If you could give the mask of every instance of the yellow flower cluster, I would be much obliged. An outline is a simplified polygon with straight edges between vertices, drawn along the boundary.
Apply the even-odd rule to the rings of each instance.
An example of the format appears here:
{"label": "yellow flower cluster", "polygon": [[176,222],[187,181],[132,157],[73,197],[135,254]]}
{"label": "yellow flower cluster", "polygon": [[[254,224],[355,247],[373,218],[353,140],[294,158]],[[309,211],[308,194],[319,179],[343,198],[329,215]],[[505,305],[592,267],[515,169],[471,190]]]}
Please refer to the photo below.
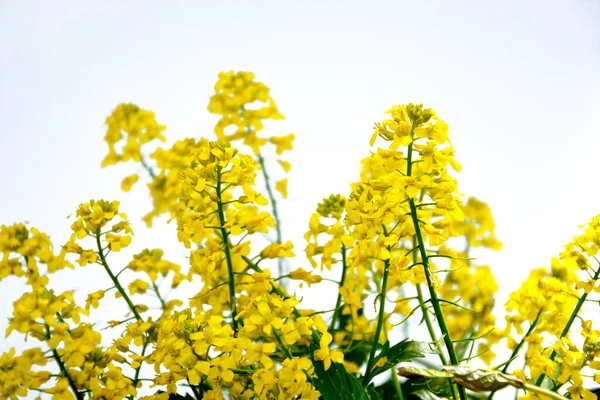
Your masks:
{"label": "yellow flower cluster", "polygon": [[[255,75],[249,72],[239,72],[230,71],[219,73],[218,80],[215,85],[215,94],[211,97],[208,107],[208,111],[221,116],[215,127],[215,133],[220,142],[230,142],[243,139],[245,145],[251,147],[256,155],[260,154],[260,148],[269,141],[277,146],[277,153],[281,154],[283,150],[290,150],[293,135],[288,137],[260,138],[256,134],[264,128],[263,120],[279,120],[285,118],[279,112],[268,87],[261,82],[255,81]],[[225,132],[233,128],[230,134]]]}
{"label": "yellow flower cluster", "polygon": [[[269,176],[262,148],[269,143],[275,146],[275,152],[279,157],[284,151],[293,150],[294,134],[265,137],[258,134],[264,129],[264,122],[271,120],[279,120],[284,118],[270,94],[270,90],[264,83],[256,81],[253,73],[241,71],[220,72],[214,88],[216,92],[211,98],[207,108],[209,112],[220,116],[214,130],[219,142],[234,142],[242,139],[244,144],[251,148],[261,168],[267,191],[270,199],[274,217],[277,221],[277,241],[282,242],[279,218]],[[288,195],[288,178],[283,178],[275,183],[274,187],[285,199]],[[291,169],[291,164],[279,158],[277,161],[286,173]]]}
{"label": "yellow flower cluster", "polygon": [[18,277],[27,277],[26,283],[31,286],[33,290],[38,290],[48,284],[48,278],[44,275],[45,270],[40,270],[40,266],[44,267],[47,273],[52,273],[67,267],[72,267],[72,265],[66,261],[64,252],[58,255],[54,255],[52,244],[48,236],[34,227],[29,228],[24,224],[19,223],[8,226],[4,225],[0,225],[0,250],[2,253],[2,258],[0,261],[0,281],[11,275]]}
{"label": "yellow flower cluster", "polygon": [[[472,249],[500,250],[490,207],[474,197],[463,199],[453,175],[461,169],[448,136],[448,125],[431,109],[415,104],[393,106],[383,121],[376,124],[370,144],[383,143],[362,160],[360,179],[351,185],[347,195],[331,195],[318,204],[305,233],[307,264],[285,272],[285,261],[296,256],[292,241],[283,241],[274,190],[287,197],[286,177],[272,185],[266,169],[265,146],[271,143],[284,172],[289,172],[290,164],[277,156],[291,149],[294,135],[260,137],[265,121],[282,119],[268,88],[249,72],[221,72],[207,110],[220,116],[215,128],[216,141],[188,138],[149,153],[141,147],[155,139],[162,141],[165,127],[156,121],[153,113],[131,104],[120,104],[106,121],[109,151],[102,166],[134,160],[147,172],[152,208],[143,219],[151,227],[153,219],[166,213],[177,226],[177,237],[186,249],[187,266],[168,261],[162,248],[148,248],[130,256],[118,272],[110,266],[110,254],[129,250],[134,232],[118,201],[94,200],[78,205],[71,225],[72,235],[56,255],[48,235],[24,224],[0,225],[0,279],[23,279],[29,288],[14,304],[5,335],[20,333],[36,343],[18,355],[14,348],[0,355],[0,398],[12,399],[37,395],[54,399],[167,399],[176,398],[249,400],[253,399],[436,398],[469,399],[467,390],[480,390],[465,378],[450,380],[454,366],[476,360],[493,363],[499,342],[506,340],[512,352],[511,359],[497,367],[505,374],[514,359],[524,355],[525,369],[513,371],[516,386],[529,390],[523,398],[563,398],[560,391],[570,398],[590,400],[596,396],[585,386],[594,379],[600,384],[600,336],[585,307],[599,291],[600,215],[590,221],[548,268],[536,269],[506,303],[506,329],[495,329],[494,299],[498,286],[490,267],[473,262]],[[425,346],[409,339],[390,344],[400,324],[411,333],[419,314],[430,338],[424,340],[445,369],[426,383],[400,382],[393,372],[381,387],[372,381],[402,362],[419,362]],[[77,264],[105,272],[113,286],[97,287],[85,294],[80,305],[71,291],[54,291],[49,275]],[[297,280],[302,285],[336,285],[336,304],[316,310],[302,309],[302,300],[287,289],[286,280]],[[89,320],[90,313],[107,305],[105,299],[111,291],[125,310],[108,322]],[[121,188],[128,192],[141,178],[137,173],[122,180]],[[254,152],[246,155],[231,144],[239,139]],[[186,284],[194,294],[191,299],[177,296]],[[168,298],[160,289],[166,280],[175,294]],[[266,195],[256,188],[259,173],[265,183]],[[112,329],[110,343],[100,329]],[[277,238],[264,243],[274,229]],[[581,318],[581,330],[572,325]]]}
{"label": "yellow flower cluster", "polygon": [[[600,331],[594,330],[592,320],[585,313],[584,305],[591,301],[598,302],[588,296],[600,292],[600,264],[596,258],[600,245],[600,214],[583,227],[583,233],[575,237],[564,248],[559,257],[552,259],[550,268],[540,268],[533,270],[529,277],[516,292],[512,293],[506,307],[508,313],[505,334],[509,336],[508,345],[518,352],[521,346],[526,345],[525,362],[530,379],[537,384],[541,384],[546,378],[557,391],[565,385],[572,399],[596,399],[595,395],[585,388],[583,377],[585,373],[593,375],[596,382],[600,384]],[[577,318],[581,318],[581,330],[576,330],[573,326]],[[523,324],[528,325],[528,330],[524,333]],[[517,371],[525,378],[527,372]],[[513,330],[518,335],[516,340],[512,335]],[[528,395],[522,398],[535,398]]]}
{"label": "yellow flower cluster", "polygon": [[[13,303],[13,315],[9,319],[6,337],[15,331],[41,342],[47,349],[32,347],[16,357],[14,348],[0,356],[0,393],[2,397],[12,399],[28,396],[30,391],[45,393],[56,399],[82,399],[85,391],[95,398],[122,398],[135,393],[132,382],[123,378],[122,369],[114,363],[124,363],[125,358],[117,353],[114,347],[102,348],[101,335],[89,323],[81,321],[81,316],[89,316],[89,309],[83,309],[76,304],[72,292],[66,291],[59,295],[46,287],[49,283],[48,274],[72,264],[65,260],[69,245],[73,249],[73,243],[65,245],[59,256],[53,255],[51,243],[47,235],[20,223],[9,227],[2,226],[3,263],[12,266],[10,273],[18,277],[26,276],[32,288]],[[74,231],[86,232],[104,226],[117,212],[118,204],[94,202],[80,206],[79,220],[73,226]],[[50,368],[47,362],[49,358],[55,361],[59,371],[58,375],[49,370],[32,370],[33,366]],[[38,266],[46,263],[46,271],[40,271]],[[101,208],[92,211],[95,204]],[[28,270],[22,271],[24,265]]]}
{"label": "yellow flower cluster", "polygon": [[[443,308],[448,321],[439,334],[459,340],[454,347],[448,340],[448,354],[437,349],[443,363],[467,360],[477,347],[487,363],[495,357],[490,348],[500,338],[489,334],[494,330],[493,299],[497,286],[490,269],[473,265],[468,258],[468,248],[481,246],[496,249],[502,247],[494,233],[494,223],[488,205],[472,197],[463,203],[449,170],[461,170],[447,136],[448,127],[433,111],[422,106],[409,104],[405,106],[395,106],[388,112],[390,118],[376,125],[371,144],[379,137],[390,143],[387,148],[379,148],[362,161],[361,181],[354,184],[350,196],[332,195],[319,204],[309,223],[309,231],[305,234],[307,256],[313,268],[330,269],[336,265],[341,271],[339,293],[330,327],[336,330],[335,341],[342,348],[357,340],[373,341],[370,358],[374,359],[376,343],[386,338],[396,324],[392,322],[393,315],[402,316],[398,323],[403,323],[420,307],[427,322],[432,341],[438,342],[438,335],[429,316],[430,312],[442,320],[441,309],[427,305],[444,301],[450,306]],[[378,293],[379,319],[375,321],[365,315],[364,304],[375,288]],[[463,237],[467,244],[463,252],[447,247],[448,239]],[[434,261],[447,260],[448,272],[443,280]],[[396,295],[393,312],[386,311],[387,300],[394,291]],[[423,284],[432,289],[428,300],[422,290]],[[420,301],[416,308],[411,308],[412,298]],[[407,298],[406,293],[416,291],[417,296]],[[346,364],[349,369],[357,370],[357,365]]]}
{"label": "yellow flower cluster", "polygon": [[[454,150],[449,144],[447,136],[448,126],[431,110],[419,105],[410,104],[405,106],[396,106],[389,110],[389,119],[377,124],[371,140],[372,145],[378,136],[390,144],[387,148],[379,148],[363,161],[361,181],[353,185],[346,209],[345,226],[355,241],[348,256],[348,264],[357,271],[352,274],[359,280],[365,281],[367,277],[376,282],[381,282],[378,292],[387,293],[407,282],[417,285],[425,283],[432,289],[430,296],[435,297],[439,282],[433,261],[435,248],[446,243],[451,234],[450,226],[463,219],[461,199],[456,187],[456,182],[449,173],[449,168],[460,171],[460,164],[453,159]],[[384,323],[381,317],[375,332],[379,334]],[[365,293],[355,292],[355,298],[362,298]],[[385,305],[385,296],[381,296],[381,310]],[[359,286],[347,287],[348,292]],[[439,309],[435,315],[440,319]]]}
{"label": "yellow flower cluster", "polygon": [[[105,138],[109,148],[109,152],[102,162],[103,167],[121,162],[126,162],[130,160],[141,162],[142,158],[141,147],[145,144],[157,139],[163,142],[166,140],[162,133],[166,128],[156,122],[154,113],[140,108],[133,104],[126,104],[124,103],[119,105],[106,120],[106,124],[108,127]],[[119,150],[118,146],[122,146]]]}

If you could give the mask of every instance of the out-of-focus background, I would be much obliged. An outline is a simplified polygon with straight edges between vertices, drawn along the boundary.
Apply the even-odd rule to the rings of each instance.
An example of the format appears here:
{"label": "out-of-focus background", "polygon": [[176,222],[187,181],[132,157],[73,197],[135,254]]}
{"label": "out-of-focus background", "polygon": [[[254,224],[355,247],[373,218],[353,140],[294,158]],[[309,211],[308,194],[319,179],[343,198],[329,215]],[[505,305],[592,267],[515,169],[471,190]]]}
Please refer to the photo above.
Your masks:
{"label": "out-of-focus background", "polygon": [[[284,238],[294,240],[297,257],[289,264],[307,267],[302,236],[317,202],[332,193],[348,194],[349,184],[358,178],[361,157],[367,156],[372,127],[394,103],[423,102],[450,124],[450,135],[464,169],[458,176],[461,192],[490,203],[504,248],[499,254],[482,254],[480,263],[491,263],[501,285],[500,305],[534,267],[546,265],[583,223],[600,212],[599,158],[600,142],[600,2],[595,0],[566,1],[296,2],[252,2],[64,1],[56,2],[1,0],[0,5],[0,224],[26,221],[51,235],[57,247],[69,238],[71,221],[65,219],[82,202],[99,198],[120,200],[136,232],[132,246],[114,258],[118,266],[144,247],[165,247],[169,259],[187,262],[170,226],[147,231],[140,219],[151,207],[145,187],[138,185],[129,195],[120,191],[120,178],[139,170],[134,165],[99,168],[106,153],[104,120],[119,102],[132,102],[156,112],[158,121],[167,125],[168,144],[188,136],[214,137],[212,131],[216,118],[205,110],[219,70],[252,70],[269,88],[286,120],[266,126],[269,135],[296,133],[295,149],[287,156],[293,167],[289,177],[289,199],[281,204]],[[60,275],[54,286],[63,290],[77,287],[82,294],[110,286],[93,265]],[[5,321],[23,287],[12,277],[0,283],[0,320]],[[23,340],[18,334],[0,343],[0,352]]]}

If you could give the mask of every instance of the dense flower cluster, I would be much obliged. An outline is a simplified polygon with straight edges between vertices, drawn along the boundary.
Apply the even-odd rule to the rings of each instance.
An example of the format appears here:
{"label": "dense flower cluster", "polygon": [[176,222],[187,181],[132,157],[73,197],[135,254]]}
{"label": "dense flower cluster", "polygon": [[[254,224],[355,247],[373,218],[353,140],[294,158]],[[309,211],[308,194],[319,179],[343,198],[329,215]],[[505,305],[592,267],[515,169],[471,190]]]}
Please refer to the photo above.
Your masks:
{"label": "dense flower cluster", "polygon": [[[241,399],[339,399],[472,398],[475,391],[497,391],[509,383],[527,392],[521,398],[595,399],[587,384],[600,381],[600,334],[585,306],[598,300],[600,267],[596,258],[600,245],[600,215],[591,220],[551,263],[551,268],[537,268],[506,303],[506,327],[498,327],[494,312],[497,284],[490,266],[477,264],[471,257],[473,249],[500,250],[491,210],[483,201],[460,194],[455,175],[461,169],[448,135],[448,125],[431,109],[415,104],[393,106],[373,131],[370,155],[363,159],[360,177],[345,194],[332,194],[321,201],[307,223],[305,264],[287,272],[285,261],[298,253],[292,242],[283,240],[274,189],[287,198],[287,177],[272,184],[267,169],[267,143],[274,145],[275,159],[287,174],[291,165],[278,157],[292,147],[294,135],[264,136],[265,121],[282,119],[268,88],[248,72],[221,72],[207,109],[220,117],[215,127],[216,140],[189,138],[175,142],[170,148],[148,148],[149,142],[167,140],[153,113],[131,104],[120,104],[106,121],[109,151],[102,166],[133,160],[146,172],[153,207],[143,220],[150,226],[159,215],[167,214],[186,253],[187,265],[168,261],[162,248],[148,248],[130,256],[119,271],[112,268],[111,253],[127,252],[133,240],[133,230],[118,201],[93,200],[79,205],[71,219],[71,238],[55,252],[49,236],[24,223],[0,226],[0,279],[23,279],[28,290],[14,302],[5,335],[22,334],[30,346],[19,354],[14,347],[0,355],[0,398],[14,399],[39,395],[54,399]],[[77,266],[104,272],[113,286],[99,286],[79,300],[72,291],[53,290],[52,273]],[[292,280],[301,288],[336,283],[335,303],[310,311],[290,289]],[[480,375],[456,368],[479,360],[492,366],[504,341],[512,352],[510,359]],[[96,321],[89,316],[106,305],[110,292],[124,309],[108,321]],[[400,381],[393,370],[403,361],[437,366],[442,370],[400,369],[409,380]],[[396,341],[398,334],[418,329],[423,321],[428,339]],[[164,281],[173,289],[187,286],[193,295],[163,294]],[[137,173],[123,178],[121,189],[128,191],[142,178]],[[524,369],[510,369],[511,362],[520,357],[526,362]],[[236,142],[251,148],[251,155],[235,147]],[[262,178],[265,194],[256,182]]]}
{"label": "dense flower cluster", "polygon": [[[574,237],[572,241],[565,245],[559,257],[552,259],[550,268],[539,268],[532,271],[529,277],[516,292],[511,294],[507,307],[508,314],[506,332],[509,336],[509,346],[518,351],[524,344],[526,347],[525,362],[525,371],[517,370],[517,374],[538,384],[542,384],[546,378],[556,390],[566,385],[572,399],[593,399],[597,397],[584,387],[583,375],[593,376],[596,382],[600,384],[600,330],[593,330],[593,315],[584,315],[581,311],[586,302],[598,302],[598,295],[594,300],[590,295],[600,292],[600,266],[596,258],[600,245],[600,214],[590,220],[583,228],[583,233]],[[513,330],[521,340],[515,339],[512,335]],[[523,324],[529,327],[525,333]],[[533,395],[527,398],[537,398]]]}

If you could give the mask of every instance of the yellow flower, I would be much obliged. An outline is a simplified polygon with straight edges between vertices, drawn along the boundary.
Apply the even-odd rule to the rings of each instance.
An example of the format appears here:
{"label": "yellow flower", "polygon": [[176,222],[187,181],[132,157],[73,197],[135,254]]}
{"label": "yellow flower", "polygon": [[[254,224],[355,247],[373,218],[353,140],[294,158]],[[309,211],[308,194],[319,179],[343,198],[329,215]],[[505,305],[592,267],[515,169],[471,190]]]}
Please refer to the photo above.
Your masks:
{"label": "yellow flower", "polygon": [[291,163],[282,160],[278,160],[278,162],[282,167],[284,171],[284,172],[288,173],[291,169]]}
{"label": "yellow flower", "polygon": [[324,362],[324,366],[325,370],[328,370],[330,366],[332,361],[339,363],[343,363],[344,359],[344,356],[342,352],[338,350],[330,350],[329,345],[332,340],[332,335],[328,332],[323,332],[320,342],[320,349],[314,352],[314,356],[315,360],[320,360]]}
{"label": "yellow flower", "polygon": [[132,239],[131,236],[117,235],[111,233],[107,233],[105,238],[109,245],[111,251],[117,252],[121,250],[122,248],[126,247],[130,244]]}
{"label": "yellow flower", "polygon": [[99,300],[103,298],[105,293],[105,291],[104,290],[101,290],[88,294],[86,302],[86,309],[94,308],[98,308],[99,306]]}
{"label": "yellow flower", "polygon": [[285,178],[276,183],[275,188],[277,191],[281,193],[283,198],[287,198],[288,196],[287,186],[288,184],[288,180],[289,179]]}
{"label": "yellow flower", "polygon": [[139,177],[137,174],[133,174],[124,178],[121,184],[121,189],[126,192],[129,192],[134,184],[138,181]]}
{"label": "yellow flower", "polygon": [[96,252],[92,250],[85,250],[80,253],[80,258],[75,262],[79,263],[79,265],[83,267],[89,263],[94,263],[98,260],[98,256]]}
{"label": "yellow flower", "polygon": [[128,288],[131,295],[138,293],[143,294],[145,293],[149,286],[149,283],[139,279],[136,279],[129,284]]}
{"label": "yellow flower", "polygon": [[306,382],[307,378],[305,372],[306,371],[313,367],[310,359],[303,357],[295,357],[292,359],[287,359],[282,362],[282,367],[279,372],[279,376],[282,381],[289,381]]}
{"label": "yellow flower", "polygon": [[294,133],[283,136],[275,137],[270,137],[269,142],[276,145],[276,154],[281,155],[284,151],[293,149],[293,145],[292,143],[295,138]]}
{"label": "yellow flower", "polygon": [[295,255],[292,250],[293,248],[293,244],[291,241],[287,241],[286,244],[274,243],[269,245],[261,251],[260,256],[267,259],[273,259],[283,257],[294,257]]}
{"label": "yellow flower", "polygon": [[299,268],[289,273],[291,274],[290,275],[290,279],[297,280],[301,280],[305,282],[309,285],[314,283],[318,283],[322,281],[322,277],[319,275],[313,275],[307,271],[301,268]]}

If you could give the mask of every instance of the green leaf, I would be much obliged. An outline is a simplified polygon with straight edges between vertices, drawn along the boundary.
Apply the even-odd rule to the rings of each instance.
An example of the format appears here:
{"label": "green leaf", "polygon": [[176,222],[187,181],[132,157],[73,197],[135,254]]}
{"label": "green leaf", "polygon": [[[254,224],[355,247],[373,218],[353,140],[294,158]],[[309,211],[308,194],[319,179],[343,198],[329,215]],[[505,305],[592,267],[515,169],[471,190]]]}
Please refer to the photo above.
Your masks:
{"label": "green leaf", "polygon": [[370,394],[355,377],[347,372],[342,364],[332,363],[329,369],[325,371],[323,362],[319,361],[313,361],[313,363],[317,377],[313,382],[321,394],[324,400],[378,400],[378,397],[371,397]]}
{"label": "green leaf", "polygon": [[409,340],[404,340],[389,348],[389,341],[384,342],[382,349],[373,362],[376,366],[372,371],[372,377],[384,372],[402,362],[410,361],[416,358],[421,358],[426,357],[424,353],[429,352],[429,348],[425,343]]}

